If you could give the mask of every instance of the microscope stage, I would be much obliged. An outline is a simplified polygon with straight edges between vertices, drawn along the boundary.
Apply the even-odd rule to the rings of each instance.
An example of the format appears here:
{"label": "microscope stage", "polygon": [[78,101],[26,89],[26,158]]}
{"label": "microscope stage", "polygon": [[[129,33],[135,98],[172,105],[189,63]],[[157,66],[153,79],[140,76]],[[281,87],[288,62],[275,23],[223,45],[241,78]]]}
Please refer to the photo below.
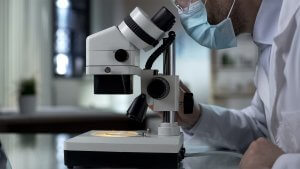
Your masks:
{"label": "microscope stage", "polygon": [[183,138],[182,134],[179,136],[165,136],[149,135],[142,131],[91,131],[65,141],[64,147],[65,159],[65,163],[70,169],[76,166],[87,167],[132,168],[177,168],[183,155]]}

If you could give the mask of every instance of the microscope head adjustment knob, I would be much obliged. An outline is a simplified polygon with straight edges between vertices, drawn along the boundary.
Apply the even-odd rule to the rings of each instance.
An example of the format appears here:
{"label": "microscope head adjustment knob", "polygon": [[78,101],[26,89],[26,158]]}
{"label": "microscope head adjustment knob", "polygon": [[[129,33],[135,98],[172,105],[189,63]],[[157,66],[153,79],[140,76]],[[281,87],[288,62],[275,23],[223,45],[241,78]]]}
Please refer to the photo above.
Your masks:
{"label": "microscope head adjustment knob", "polygon": [[147,91],[150,96],[155,99],[160,100],[161,100],[168,96],[168,95],[170,91],[170,86],[168,82],[168,81],[163,78],[159,77],[156,77],[150,82],[147,88]]}
{"label": "microscope head adjustment knob", "polygon": [[120,62],[124,62],[128,60],[129,56],[128,52],[126,50],[122,49],[118,49],[115,53],[115,59]]}

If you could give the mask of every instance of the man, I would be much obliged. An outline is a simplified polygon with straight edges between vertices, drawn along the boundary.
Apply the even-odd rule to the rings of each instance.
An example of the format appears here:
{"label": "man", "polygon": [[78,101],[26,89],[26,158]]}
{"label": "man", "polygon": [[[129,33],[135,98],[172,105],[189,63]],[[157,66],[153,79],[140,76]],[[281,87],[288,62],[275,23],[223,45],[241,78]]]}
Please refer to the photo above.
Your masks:
{"label": "man", "polygon": [[[236,42],[235,35],[242,33],[251,33],[254,41],[258,46],[260,55],[255,78],[255,82],[257,89],[251,105],[243,110],[230,110],[214,106],[200,104],[195,104],[193,115],[185,115],[181,109],[178,113],[177,120],[182,125],[186,136],[192,139],[203,139],[214,146],[245,152],[240,164],[241,169],[300,169],[300,130],[300,95],[300,0],[210,0],[204,1],[192,0],[176,0],[182,23],[187,33],[200,44],[209,48],[218,49],[228,48],[236,46]],[[181,95],[189,90],[182,84],[181,91]]]}

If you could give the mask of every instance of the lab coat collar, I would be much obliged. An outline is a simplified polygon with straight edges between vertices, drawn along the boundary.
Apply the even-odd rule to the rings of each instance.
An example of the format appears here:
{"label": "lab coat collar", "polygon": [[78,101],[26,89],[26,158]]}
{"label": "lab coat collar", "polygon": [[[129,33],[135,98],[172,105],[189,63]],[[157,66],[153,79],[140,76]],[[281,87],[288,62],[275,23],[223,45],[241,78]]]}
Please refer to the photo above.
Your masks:
{"label": "lab coat collar", "polygon": [[277,28],[280,13],[282,4],[282,0],[262,0],[261,6],[258,12],[255,23],[253,33],[253,39],[256,44],[269,45],[271,45],[276,34],[278,30]]}

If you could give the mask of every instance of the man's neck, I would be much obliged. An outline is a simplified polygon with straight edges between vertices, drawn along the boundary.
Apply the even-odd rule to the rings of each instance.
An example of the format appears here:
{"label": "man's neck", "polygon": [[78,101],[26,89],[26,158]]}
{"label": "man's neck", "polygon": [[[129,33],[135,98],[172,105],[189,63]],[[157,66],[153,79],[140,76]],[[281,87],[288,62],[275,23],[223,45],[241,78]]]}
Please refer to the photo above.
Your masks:
{"label": "man's neck", "polygon": [[262,1],[263,0],[249,0],[245,1],[240,1],[240,8],[239,12],[240,16],[244,18],[243,24],[242,29],[241,27],[243,33],[253,33],[253,31],[257,15],[261,5]]}

